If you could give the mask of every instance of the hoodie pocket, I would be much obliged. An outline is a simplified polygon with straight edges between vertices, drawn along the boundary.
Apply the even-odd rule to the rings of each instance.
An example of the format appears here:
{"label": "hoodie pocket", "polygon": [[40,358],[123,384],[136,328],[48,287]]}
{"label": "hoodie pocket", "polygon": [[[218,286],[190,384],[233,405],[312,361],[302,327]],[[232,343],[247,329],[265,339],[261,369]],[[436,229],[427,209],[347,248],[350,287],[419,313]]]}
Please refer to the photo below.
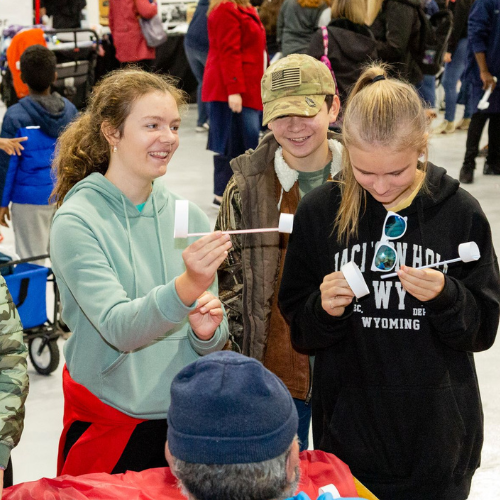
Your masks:
{"label": "hoodie pocket", "polygon": [[187,337],[184,332],[182,335],[172,335],[136,351],[122,354],[107,368],[101,373],[101,399],[106,403],[121,410],[127,414],[142,418],[165,418],[170,401],[170,386],[174,377],[183,367],[200,357],[193,349]]}
{"label": "hoodie pocket", "polygon": [[361,389],[345,388],[340,393],[329,427],[332,451],[337,454],[352,468],[354,473],[379,480],[398,478],[402,480],[416,474],[425,477],[449,477],[453,472],[460,457],[465,434],[465,428],[451,387],[424,390],[420,389],[380,388]]}

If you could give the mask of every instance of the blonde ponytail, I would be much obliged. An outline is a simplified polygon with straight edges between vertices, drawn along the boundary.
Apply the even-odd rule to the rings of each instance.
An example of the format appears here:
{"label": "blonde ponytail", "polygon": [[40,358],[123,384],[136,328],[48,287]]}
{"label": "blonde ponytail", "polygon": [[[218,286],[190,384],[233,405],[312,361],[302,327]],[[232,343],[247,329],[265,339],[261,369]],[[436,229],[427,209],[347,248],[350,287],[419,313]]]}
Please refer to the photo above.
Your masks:
{"label": "blonde ponytail", "polygon": [[[410,149],[427,154],[427,120],[422,101],[412,86],[401,81],[388,77],[388,66],[383,64],[371,64],[362,73],[350,94],[345,108],[342,134],[345,147],[343,158],[343,165],[340,175],[340,188],[342,195],[341,203],[335,219],[335,227],[338,237],[338,241],[347,244],[350,238],[357,236],[358,224],[362,209],[366,203],[366,192],[355,179],[349,155],[349,146],[360,147],[367,144],[390,148],[393,152]],[[424,173],[427,165],[426,160],[423,164]]]}

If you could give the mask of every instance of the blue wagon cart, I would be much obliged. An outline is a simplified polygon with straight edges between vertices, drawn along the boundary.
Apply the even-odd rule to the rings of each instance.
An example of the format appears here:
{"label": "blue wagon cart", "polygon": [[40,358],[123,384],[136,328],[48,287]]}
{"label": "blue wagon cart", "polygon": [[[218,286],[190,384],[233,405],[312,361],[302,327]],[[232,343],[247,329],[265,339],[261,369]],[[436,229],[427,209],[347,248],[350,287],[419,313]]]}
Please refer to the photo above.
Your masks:
{"label": "blue wagon cart", "polygon": [[[54,371],[59,365],[60,354],[57,339],[67,330],[60,318],[60,303],[58,290],[52,270],[48,267],[35,264],[32,262],[49,258],[48,254],[19,260],[11,261],[0,264],[0,271],[4,277],[19,314],[23,327],[25,341],[28,345],[29,357],[36,371],[41,374],[48,375]],[[47,282],[53,283],[54,301],[53,319],[49,319],[47,312]]]}

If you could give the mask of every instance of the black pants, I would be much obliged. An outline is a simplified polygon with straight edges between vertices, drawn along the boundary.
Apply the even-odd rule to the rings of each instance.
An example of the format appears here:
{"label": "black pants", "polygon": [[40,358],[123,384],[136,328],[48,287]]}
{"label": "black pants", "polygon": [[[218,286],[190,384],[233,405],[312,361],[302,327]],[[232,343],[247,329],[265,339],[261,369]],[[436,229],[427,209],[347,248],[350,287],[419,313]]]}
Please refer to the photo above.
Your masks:
{"label": "black pants", "polygon": [[[140,471],[152,468],[168,466],[164,452],[167,429],[167,424],[166,420],[151,420],[138,424],[132,434],[119,460],[111,473],[118,474],[128,471]],[[63,454],[65,460],[69,451],[91,424],[88,422],[76,421],[70,427],[67,434]]]}
{"label": "black pants", "polygon": [[3,487],[5,488],[9,487],[13,485],[13,472],[11,459],[9,457],[9,461],[7,467],[4,472]]}
{"label": "black pants", "polygon": [[488,119],[489,120],[488,133],[489,140],[488,151],[486,161],[491,167],[500,169],[500,114],[490,114],[482,112],[477,112],[472,115],[467,135],[466,150],[463,167],[471,169],[475,169],[475,160],[479,151],[479,145],[483,129]]}

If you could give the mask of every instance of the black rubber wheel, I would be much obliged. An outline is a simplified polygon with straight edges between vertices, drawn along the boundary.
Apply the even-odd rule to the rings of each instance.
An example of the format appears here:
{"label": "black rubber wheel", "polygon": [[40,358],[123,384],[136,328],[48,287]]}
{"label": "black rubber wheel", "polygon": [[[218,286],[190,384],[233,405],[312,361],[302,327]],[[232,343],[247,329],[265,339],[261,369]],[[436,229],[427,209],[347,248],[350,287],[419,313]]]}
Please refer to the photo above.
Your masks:
{"label": "black rubber wheel", "polygon": [[60,354],[56,339],[51,340],[45,344],[41,352],[39,351],[45,341],[44,337],[36,337],[28,341],[29,342],[28,346],[30,359],[36,371],[43,375],[48,375],[54,371],[59,366]]}

